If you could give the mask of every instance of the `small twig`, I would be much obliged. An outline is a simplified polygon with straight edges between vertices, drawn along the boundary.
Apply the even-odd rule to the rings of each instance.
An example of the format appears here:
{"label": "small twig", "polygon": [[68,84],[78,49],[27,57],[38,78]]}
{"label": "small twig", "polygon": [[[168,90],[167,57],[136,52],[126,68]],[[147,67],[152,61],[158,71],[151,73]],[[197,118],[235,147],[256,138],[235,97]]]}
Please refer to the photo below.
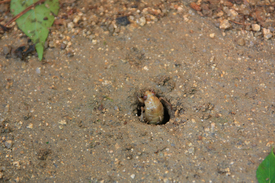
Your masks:
{"label": "small twig", "polygon": [[34,7],[41,3],[45,2],[47,0],[39,0],[39,1],[31,5],[27,8],[15,16],[3,26],[7,27],[5,26],[7,26],[20,17]]}
{"label": "small twig", "polygon": [[236,24],[242,25],[246,25],[247,26],[251,24],[247,24],[238,22],[232,20],[228,20]]}
{"label": "small twig", "polygon": [[2,0],[4,1],[0,1],[0,4],[10,2],[12,0]]}

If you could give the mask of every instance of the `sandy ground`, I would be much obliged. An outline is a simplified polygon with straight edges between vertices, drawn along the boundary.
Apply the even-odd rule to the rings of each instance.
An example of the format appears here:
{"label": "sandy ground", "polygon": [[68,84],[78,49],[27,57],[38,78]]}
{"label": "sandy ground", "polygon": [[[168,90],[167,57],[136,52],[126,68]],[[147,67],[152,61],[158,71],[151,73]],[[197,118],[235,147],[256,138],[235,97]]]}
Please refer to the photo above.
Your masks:
{"label": "sandy ground", "polygon": [[[210,19],[201,17],[189,8],[185,8],[185,16],[172,13],[154,24],[135,29],[126,28],[123,35],[111,36],[107,34],[99,34],[97,45],[82,36],[71,36],[75,55],[70,57],[58,48],[48,48],[45,53],[45,63],[39,62],[36,56],[30,57],[26,63],[17,59],[0,57],[0,128],[1,136],[0,157],[1,163],[0,170],[2,181],[19,182],[188,182],[256,182],[256,169],[263,159],[267,156],[274,145],[275,133],[274,113],[275,109],[274,96],[275,85],[274,74],[274,38],[267,41],[240,30],[230,30],[225,32],[216,27]],[[153,89],[159,97],[165,97],[173,106],[167,123],[163,125],[148,125],[139,120],[139,107],[136,96],[149,89]],[[19,44],[20,40],[15,39],[16,35],[11,35],[1,40],[1,44]],[[242,47],[238,43],[238,39],[243,39],[245,43]]]}

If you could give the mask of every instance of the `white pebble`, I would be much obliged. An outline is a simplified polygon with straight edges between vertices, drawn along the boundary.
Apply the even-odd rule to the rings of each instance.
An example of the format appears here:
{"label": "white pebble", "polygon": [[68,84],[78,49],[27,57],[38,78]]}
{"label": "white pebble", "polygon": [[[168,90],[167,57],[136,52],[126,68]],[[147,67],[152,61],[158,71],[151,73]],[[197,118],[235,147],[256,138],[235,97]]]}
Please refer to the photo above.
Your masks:
{"label": "white pebble", "polygon": [[220,29],[228,29],[232,26],[231,25],[228,20],[224,19],[226,20],[222,20],[220,24]]}
{"label": "white pebble", "polygon": [[81,18],[80,16],[76,16],[73,21],[73,22],[77,24]]}
{"label": "white pebble", "polygon": [[97,44],[97,40],[92,40],[92,44],[96,45]]}
{"label": "white pebble", "polygon": [[32,129],[33,128],[33,124],[31,122],[27,127],[27,128]]}
{"label": "white pebble", "polygon": [[141,17],[139,20],[139,22],[140,26],[144,26],[146,24],[146,20],[145,17]]}
{"label": "white pebble", "polygon": [[260,25],[256,24],[252,24],[252,30],[257,32],[260,31],[260,27],[261,29]]}
{"label": "white pebble", "polygon": [[73,29],[74,28],[74,24],[75,23],[72,22],[68,23],[68,27],[69,29]]}
{"label": "white pebble", "polygon": [[144,66],[143,69],[144,70],[148,71],[149,70],[147,66]]}
{"label": "white pebble", "polygon": [[39,74],[41,73],[41,68],[39,67],[36,68],[36,73]]}

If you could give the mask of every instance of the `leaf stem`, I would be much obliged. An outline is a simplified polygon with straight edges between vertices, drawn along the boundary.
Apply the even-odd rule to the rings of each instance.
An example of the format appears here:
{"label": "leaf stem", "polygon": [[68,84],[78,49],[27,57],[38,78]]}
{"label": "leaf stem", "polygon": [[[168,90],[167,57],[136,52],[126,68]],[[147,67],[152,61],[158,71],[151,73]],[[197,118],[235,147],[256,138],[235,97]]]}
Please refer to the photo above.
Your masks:
{"label": "leaf stem", "polygon": [[15,16],[3,26],[7,27],[5,26],[7,26],[20,17],[31,9],[39,4],[43,3],[47,0],[39,0],[39,1],[31,5],[27,8]]}

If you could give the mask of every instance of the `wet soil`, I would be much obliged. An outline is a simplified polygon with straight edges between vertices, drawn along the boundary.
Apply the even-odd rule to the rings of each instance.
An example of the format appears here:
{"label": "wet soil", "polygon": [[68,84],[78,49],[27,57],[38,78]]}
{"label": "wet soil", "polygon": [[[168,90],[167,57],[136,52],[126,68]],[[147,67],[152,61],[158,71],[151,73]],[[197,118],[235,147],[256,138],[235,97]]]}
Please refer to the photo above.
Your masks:
{"label": "wet soil", "polygon": [[[96,44],[82,35],[67,34],[72,42],[73,56],[68,54],[59,47],[46,49],[44,62],[39,62],[36,56],[29,56],[26,63],[17,58],[6,58],[2,54],[0,60],[0,128],[1,138],[0,155],[1,165],[0,169],[1,181],[32,182],[242,182],[256,182],[256,168],[269,153],[275,139],[274,66],[274,38],[267,40],[252,35],[240,29],[221,31],[210,18],[202,17],[189,7],[185,7],[182,14],[170,13],[155,23],[134,29],[126,26],[123,34],[113,35],[103,33],[98,35]],[[143,91],[153,89],[159,97],[164,97],[173,106],[168,123],[161,125],[149,125],[139,120],[137,95],[141,95]],[[10,33],[2,37],[0,45],[19,45],[27,39],[16,39],[18,35]],[[240,38],[245,44],[237,44]]]}

